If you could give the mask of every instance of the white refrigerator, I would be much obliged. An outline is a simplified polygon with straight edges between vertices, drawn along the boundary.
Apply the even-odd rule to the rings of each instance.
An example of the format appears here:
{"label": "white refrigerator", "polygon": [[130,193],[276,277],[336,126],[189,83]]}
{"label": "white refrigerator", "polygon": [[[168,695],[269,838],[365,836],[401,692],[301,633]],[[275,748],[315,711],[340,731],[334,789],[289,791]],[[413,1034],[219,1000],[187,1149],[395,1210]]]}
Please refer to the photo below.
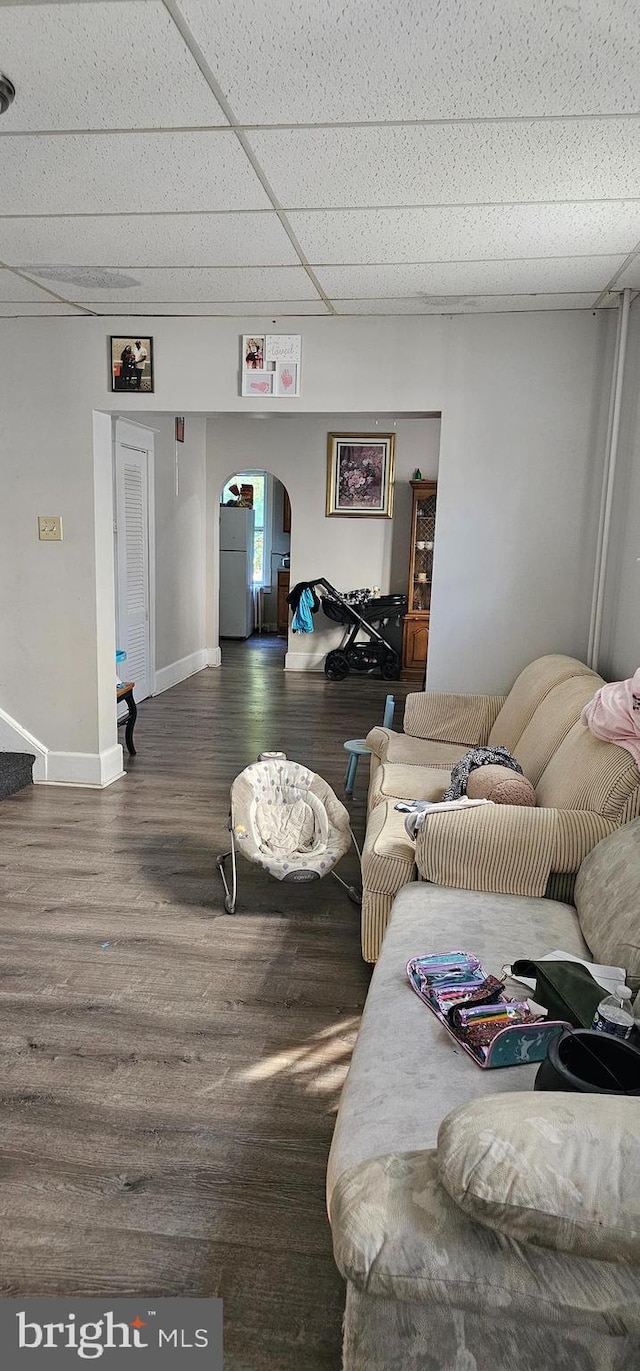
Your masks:
{"label": "white refrigerator", "polygon": [[223,637],[246,639],[253,633],[253,567],[254,513],[253,509],[243,507],[221,506],[220,513],[220,612],[219,635]]}

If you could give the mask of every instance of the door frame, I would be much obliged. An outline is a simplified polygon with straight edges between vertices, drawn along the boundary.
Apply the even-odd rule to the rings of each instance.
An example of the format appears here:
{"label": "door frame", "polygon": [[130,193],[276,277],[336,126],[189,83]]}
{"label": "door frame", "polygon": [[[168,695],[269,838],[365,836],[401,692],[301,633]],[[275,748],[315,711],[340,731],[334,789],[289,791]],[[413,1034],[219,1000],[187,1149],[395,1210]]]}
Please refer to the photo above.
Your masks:
{"label": "door frame", "polygon": [[116,417],[113,423],[112,450],[113,490],[113,512],[115,618],[116,634],[119,629],[119,590],[116,473],[116,448],[120,446],[147,453],[147,517],[149,616],[149,676],[150,698],[156,694],[156,576],[155,535],[155,430],[137,422]]}

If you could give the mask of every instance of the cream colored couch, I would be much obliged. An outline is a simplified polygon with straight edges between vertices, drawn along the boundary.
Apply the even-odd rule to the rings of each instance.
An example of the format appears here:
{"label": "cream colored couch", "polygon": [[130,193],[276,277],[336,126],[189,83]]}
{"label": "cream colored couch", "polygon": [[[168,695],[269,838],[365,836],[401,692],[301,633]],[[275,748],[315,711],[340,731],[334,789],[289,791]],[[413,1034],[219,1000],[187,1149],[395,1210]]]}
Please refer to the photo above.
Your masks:
{"label": "cream colored couch", "polygon": [[575,906],[552,899],[472,892],[421,883],[408,884],[398,896],[372,982],[338,1114],[329,1161],[327,1195],[336,1262],[347,1283],[343,1371],[636,1371],[640,1364],[640,1099],[532,1093],[536,1065],[482,1072],[455,1044],[409,987],[404,968],[409,957],[459,948],[478,954],[487,970],[497,973],[517,956],[537,957],[555,948],[629,969],[629,984],[640,985],[640,820],[602,841],[583,862],[575,887]]}
{"label": "cream colored couch", "polygon": [[[407,696],[402,734],[376,726],[367,737],[371,758],[367,827],[363,849],[362,951],[366,961],[376,961],[395,895],[405,885],[418,877],[446,886],[511,894],[571,898],[575,875],[584,856],[606,835],[640,814],[640,773],[628,751],[598,740],[579,721],[582,709],[604,682],[584,664],[567,656],[551,655],[536,660],[523,671],[506,697],[417,693]],[[538,808],[491,805],[453,813],[428,814],[415,845],[405,832],[404,815],[393,808],[399,799],[438,800],[448,783],[452,766],[474,745],[505,746],[513,753],[537,791]]]}

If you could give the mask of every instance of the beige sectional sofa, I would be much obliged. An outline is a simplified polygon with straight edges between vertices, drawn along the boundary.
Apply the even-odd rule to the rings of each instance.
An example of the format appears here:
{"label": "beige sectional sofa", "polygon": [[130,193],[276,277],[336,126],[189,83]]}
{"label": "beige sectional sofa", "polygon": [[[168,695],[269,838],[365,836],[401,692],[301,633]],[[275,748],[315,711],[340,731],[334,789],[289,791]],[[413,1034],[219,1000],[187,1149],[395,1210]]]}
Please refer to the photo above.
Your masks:
{"label": "beige sectional sofa", "polygon": [[[394,899],[403,886],[419,878],[444,886],[518,895],[570,899],[581,860],[605,836],[640,814],[640,773],[628,751],[597,739],[579,721],[583,707],[604,682],[582,662],[560,654],[539,658],[524,669],[506,697],[413,693],[407,697],[402,734],[376,726],[367,736],[371,759],[367,827],[363,849],[362,952],[368,962],[377,958]],[[474,745],[505,746],[513,753],[536,790],[537,808],[493,804],[458,812],[428,814],[415,845],[404,830],[405,815],[394,809],[398,799],[438,800],[447,786],[452,766]]]}
{"label": "beige sectional sofa", "polygon": [[548,898],[475,892],[423,883],[407,884],[397,897],[379,961],[374,972],[348,1078],[343,1089],[329,1161],[327,1193],[336,1262],[347,1283],[343,1369],[349,1371],[634,1371],[640,1366],[640,1098],[534,1092],[535,1064],[483,1072],[453,1041],[409,987],[404,968],[410,957],[460,948],[476,954],[493,974],[519,956],[535,958],[555,949],[627,968],[629,985],[640,985],[640,820],[614,831],[585,858],[575,884],[575,905]]}

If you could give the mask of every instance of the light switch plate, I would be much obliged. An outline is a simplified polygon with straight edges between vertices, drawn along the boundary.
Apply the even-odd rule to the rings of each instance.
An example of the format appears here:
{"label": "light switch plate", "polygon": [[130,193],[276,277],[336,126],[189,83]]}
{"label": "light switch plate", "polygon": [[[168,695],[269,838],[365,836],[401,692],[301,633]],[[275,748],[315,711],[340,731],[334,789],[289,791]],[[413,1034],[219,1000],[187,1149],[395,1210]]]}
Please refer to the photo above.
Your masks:
{"label": "light switch plate", "polygon": [[39,540],[62,541],[63,537],[61,516],[39,516],[38,520]]}

